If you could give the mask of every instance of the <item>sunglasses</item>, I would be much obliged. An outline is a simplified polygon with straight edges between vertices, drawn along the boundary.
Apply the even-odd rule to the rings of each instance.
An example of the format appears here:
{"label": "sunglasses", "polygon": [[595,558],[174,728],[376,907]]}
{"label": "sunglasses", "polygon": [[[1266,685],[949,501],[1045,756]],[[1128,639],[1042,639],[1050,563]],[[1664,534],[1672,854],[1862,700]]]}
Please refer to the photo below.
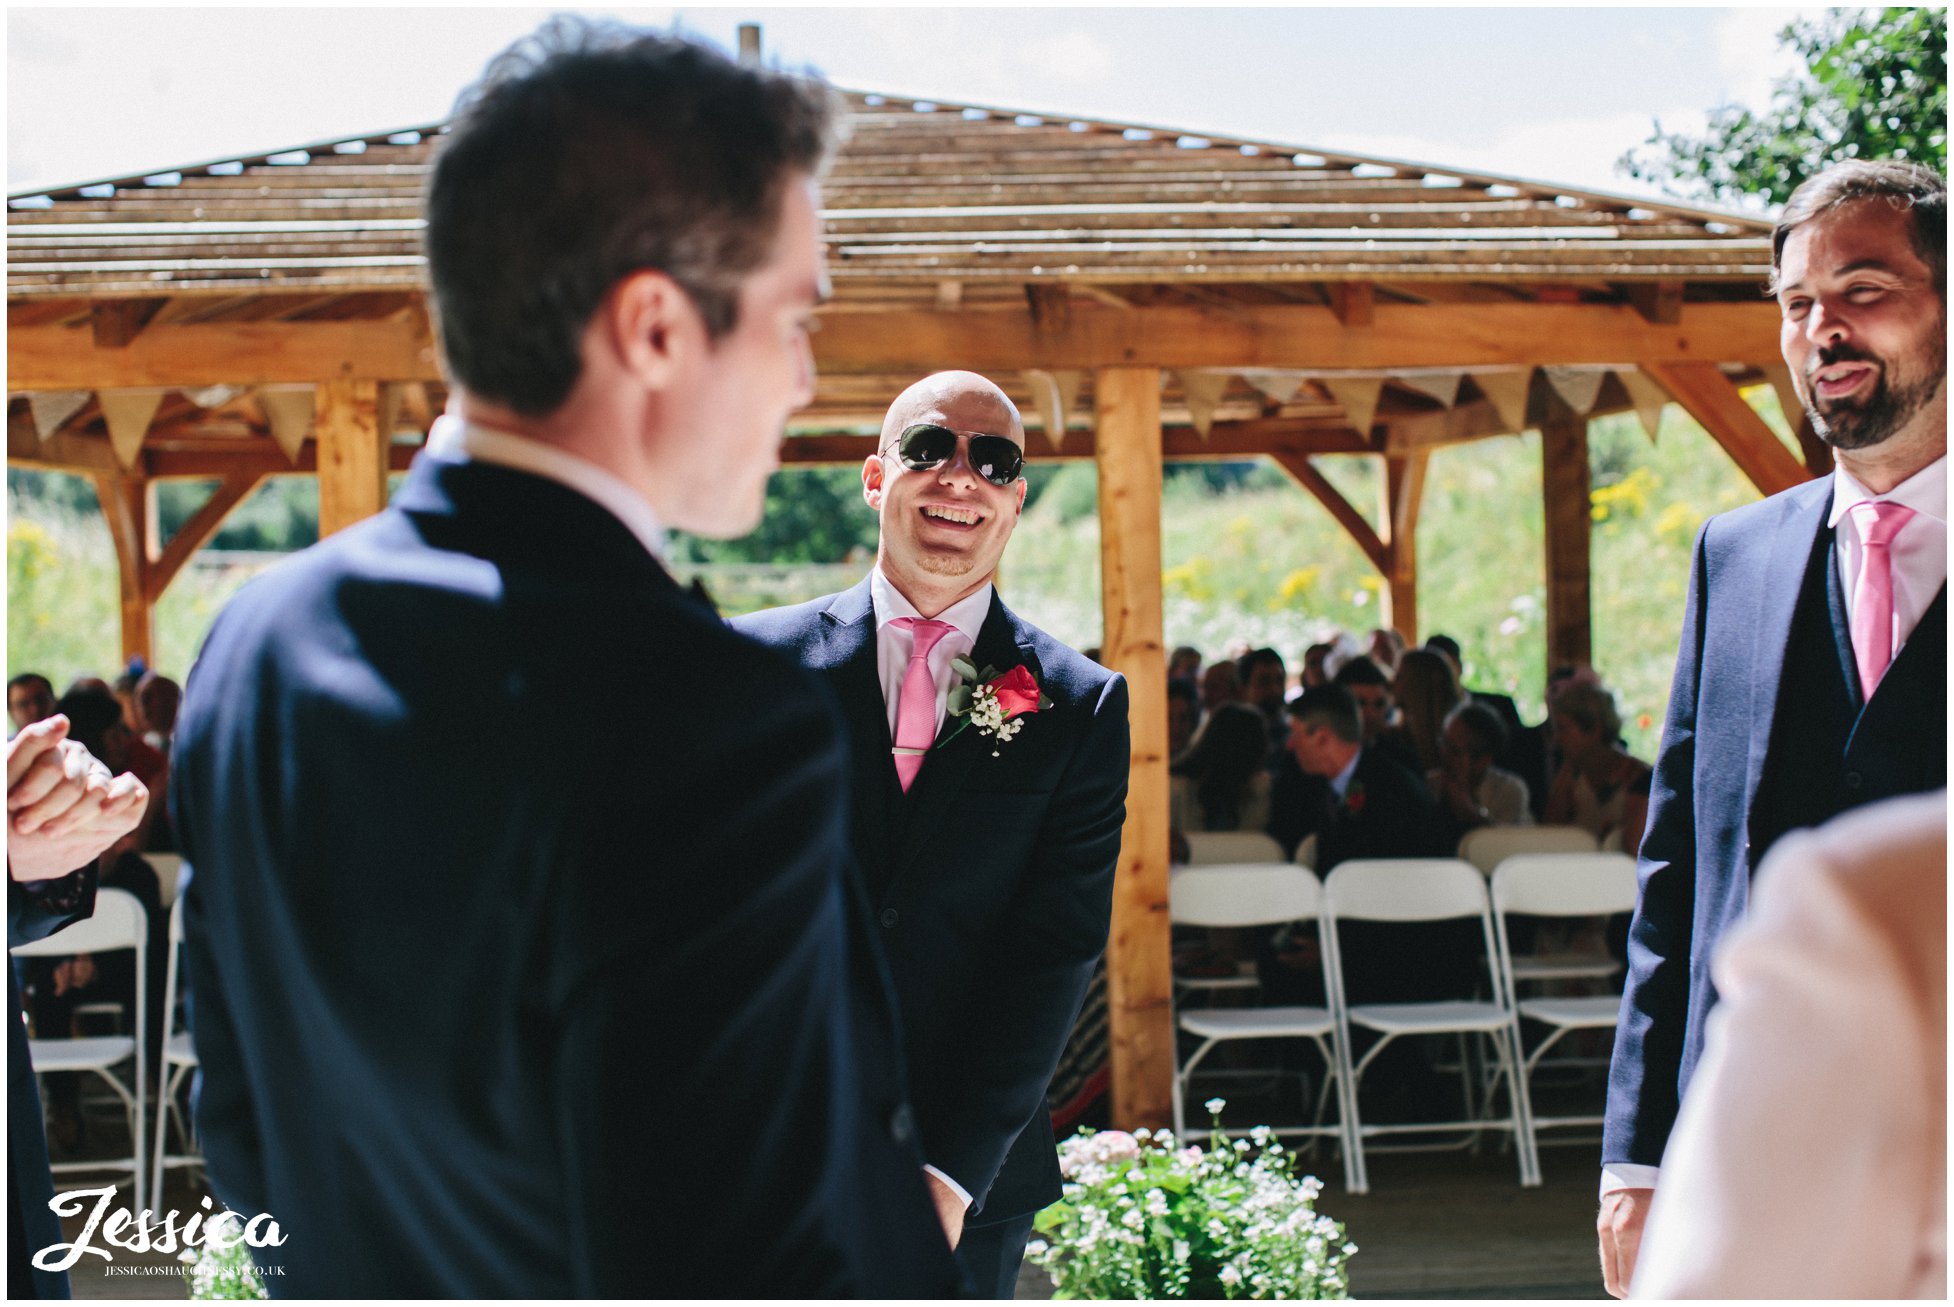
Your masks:
{"label": "sunglasses", "polygon": [[[902,465],[912,471],[933,470],[954,458],[959,438],[957,432],[937,424],[923,423],[907,427],[891,448]],[[1021,447],[1009,438],[993,434],[965,433],[968,438],[970,467],[984,480],[999,487],[1011,485],[1022,475],[1024,459]]]}

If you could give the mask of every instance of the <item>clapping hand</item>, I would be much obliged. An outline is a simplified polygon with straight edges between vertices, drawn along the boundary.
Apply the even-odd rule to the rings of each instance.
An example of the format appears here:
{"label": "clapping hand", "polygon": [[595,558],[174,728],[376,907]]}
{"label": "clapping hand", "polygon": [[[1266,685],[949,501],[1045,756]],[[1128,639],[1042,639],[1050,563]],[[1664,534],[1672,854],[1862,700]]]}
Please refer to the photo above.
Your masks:
{"label": "clapping hand", "polygon": [[8,867],[13,880],[28,882],[61,878],[90,862],[139,824],[148,804],[148,790],[130,773],[115,777],[80,744],[67,739],[69,720],[58,714],[23,729],[7,746]]}

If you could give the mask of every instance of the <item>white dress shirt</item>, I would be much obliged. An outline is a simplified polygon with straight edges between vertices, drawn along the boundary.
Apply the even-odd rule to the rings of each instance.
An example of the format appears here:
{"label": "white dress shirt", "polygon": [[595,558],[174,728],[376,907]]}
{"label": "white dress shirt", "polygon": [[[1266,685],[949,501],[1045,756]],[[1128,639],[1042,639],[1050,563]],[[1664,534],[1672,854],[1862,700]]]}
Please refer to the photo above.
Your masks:
{"label": "white dress shirt", "polygon": [[[1841,466],[1835,466],[1833,496],[1828,524],[1833,528],[1842,588],[1846,597],[1848,616],[1864,559],[1860,517],[1849,510],[1866,500],[1885,500],[1905,505],[1916,513],[1895,536],[1889,549],[1892,567],[1895,630],[1891,647],[1896,656],[1947,579],[1947,488],[1946,459],[1944,455],[1884,495],[1875,495]],[[1603,1169],[1601,1193],[1628,1188],[1654,1188],[1659,1172],[1658,1167],[1621,1163]]]}
{"label": "white dress shirt", "polygon": [[661,564],[664,558],[664,532],[656,514],[643,496],[627,482],[592,462],[540,440],[506,433],[445,413],[432,424],[425,449],[428,455],[452,462],[474,461],[505,467],[552,480],[586,497],[612,513]]}
{"label": "white dress shirt", "polygon": [[1841,584],[1850,608],[1863,567],[1862,516],[1849,511],[1857,504],[1871,500],[1892,502],[1911,508],[1915,513],[1896,534],[1889,548],[1892,566],[1894,634],[1890,647],[1896,656],[1947,579],[1947,488],[1946,459],[1944,455],[1884,495],[1874,495],[1840,465],[1834,472],[1834,488],[1829,523],[1834,529]]}
{"label": "white dress shirt", "polygon": [[[891,624],[898,618],[922,618],[922,614],[887,579],[878,565],[871,573],[870,585],[877,640],[878,674],[885,701],[890,738],[894,740],[902,686],[914,648],[913,631]],[[950,666],[954,659],[971,651],[990,609],[994,587],[987,584],[934,617],[954,628],[938,640],[926,658],[936,689],[936,717],[932,735],[940,728],[946,709],[948,692],[957,679]],[[973,1198],[967,1189],[937,1167],[926,1164],[924,1169],[947,1185],[962,1201],[967,1211]]]}

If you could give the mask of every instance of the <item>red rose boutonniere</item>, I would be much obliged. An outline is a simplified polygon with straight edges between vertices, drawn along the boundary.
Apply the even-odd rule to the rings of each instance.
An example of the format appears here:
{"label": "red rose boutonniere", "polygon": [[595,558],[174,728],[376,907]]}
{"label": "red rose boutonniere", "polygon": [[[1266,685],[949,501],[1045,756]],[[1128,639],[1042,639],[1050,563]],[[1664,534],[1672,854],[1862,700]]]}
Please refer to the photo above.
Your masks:
{"label": "red rose boutonniere", "polygon": [[1353,780],[1345,793],[1343,806],[1346,812],[1353,817],[1361,815],[1367,800],[1367,795],[1361,782]]}
{"label": "red rose boutonniere", "polygon": [[[1001,674],[994,668],[979,669],[965,657],[959,657],[951,663],[961,682],[949,691],[946,708],[950,716],[959,719],[956,728],[943,738],[945,743],[965,727],[974,724],[980,735],[991,737],[999,745],[1014,738],[1024,727],[1023,717],[1052,705],[1028,669],[1021,664]],[[999,756],[998,749],[993,747],[993,756]]]}

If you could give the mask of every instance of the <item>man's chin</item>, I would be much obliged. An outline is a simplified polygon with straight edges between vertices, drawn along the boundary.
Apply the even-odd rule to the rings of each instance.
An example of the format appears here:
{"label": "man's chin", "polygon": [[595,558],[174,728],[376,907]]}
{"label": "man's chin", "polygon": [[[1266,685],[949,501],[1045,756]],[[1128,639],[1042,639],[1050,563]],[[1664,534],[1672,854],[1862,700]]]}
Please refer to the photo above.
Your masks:
{"label": "man's chin", "polygon": [[954,577],[966,576],[974,570],[975,560],[965,555],[955,555],[925,550],[918,553],[914,560],[918,570],[941,576]]}

